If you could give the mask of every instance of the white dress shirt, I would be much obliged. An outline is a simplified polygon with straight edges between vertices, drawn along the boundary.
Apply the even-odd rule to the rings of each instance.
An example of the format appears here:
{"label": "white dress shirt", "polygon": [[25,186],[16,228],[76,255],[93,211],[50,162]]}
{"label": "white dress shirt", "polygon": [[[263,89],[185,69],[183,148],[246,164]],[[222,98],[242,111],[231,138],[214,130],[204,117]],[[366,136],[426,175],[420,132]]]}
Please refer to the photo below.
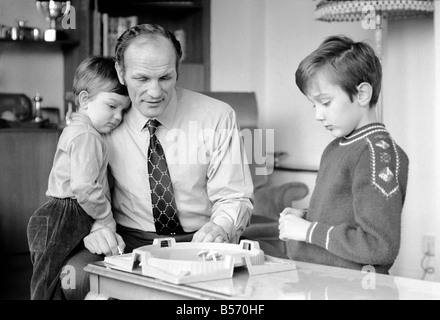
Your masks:
{"label": "white dress shirt", "polygon": [[[155,133],[164,150],[173,186],[179,218],[185,232],[194,232],[210,221],[222,226],[228,234],[229,241],[237,242],[248,223],[253,209],[253,184],[238,126],[234,110],[225,103],[195,92],[177,87],[169,104],[162,115],[156,119],[162,124]],[[149,119],[145,117],[135,108],[131,107],[124,117],[122,124],[105,137],[108,149],[110,171],[114,179],[112,198],[113,212],[117,223],[131,228],[155,232],[152,210],[148,173],[147,158],[150,136],[145,124]]]}

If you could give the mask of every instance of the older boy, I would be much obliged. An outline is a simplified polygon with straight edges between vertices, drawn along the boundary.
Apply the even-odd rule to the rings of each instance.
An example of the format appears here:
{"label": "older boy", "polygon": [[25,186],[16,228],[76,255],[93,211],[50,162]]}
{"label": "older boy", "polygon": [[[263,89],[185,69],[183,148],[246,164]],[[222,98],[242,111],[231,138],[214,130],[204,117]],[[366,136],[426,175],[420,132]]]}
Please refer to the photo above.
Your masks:
{"label": "older boy", "polygon": [[313,103],[317,119],[336,139],[331,142],[323,152],[315,187],[307,213],[291,208],[286,208],[281,214],[279,222],[280,238],[299,241],[293,252],[293,259],[334,266],[356,269],[361,269],[366,265],[372,265],[378,273],[387,273],[397,257],[400,245],[401,214],[406,192],[409,159],[404,151],[396,144],[382,123],[378,123],[375,108],[380,95],[382,72],[381,65],[373,50],[367,43],[355,42],[348,38],[335,36],[327,39],[312,53],[301,62],[296,73],[296,82],[300,90]]}

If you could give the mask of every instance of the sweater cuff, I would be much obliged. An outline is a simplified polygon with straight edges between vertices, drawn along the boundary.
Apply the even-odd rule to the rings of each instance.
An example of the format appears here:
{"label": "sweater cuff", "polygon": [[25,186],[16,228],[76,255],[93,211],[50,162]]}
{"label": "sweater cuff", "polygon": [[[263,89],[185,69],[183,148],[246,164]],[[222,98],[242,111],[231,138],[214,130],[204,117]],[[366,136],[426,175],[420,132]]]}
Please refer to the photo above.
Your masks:
{"label": "sweater cuff", "polygon": [[315,222],[313,222],[310,226],[307,231],[306,240],[307,243],[315,244],[316,245],[325,248],[327,251],[328,249],[330,233],[333,228],[333,226],[326,225],[326,224]]}

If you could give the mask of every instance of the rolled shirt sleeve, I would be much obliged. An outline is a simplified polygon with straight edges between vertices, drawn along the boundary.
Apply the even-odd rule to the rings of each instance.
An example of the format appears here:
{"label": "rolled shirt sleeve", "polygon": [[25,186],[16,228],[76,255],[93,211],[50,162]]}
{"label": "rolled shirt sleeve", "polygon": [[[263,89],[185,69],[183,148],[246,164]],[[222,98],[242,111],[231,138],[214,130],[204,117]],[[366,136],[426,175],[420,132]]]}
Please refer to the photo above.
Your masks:
{"label": "rolled shirt sleeve", "polygon": [[211,221],[223,227],[228,234],[230,242],[237,243],[249,222],[253,208],[253,187],[251,175],[236,119],[235,112],[231,109],[221,120],[215,131],[213,152],[208,168],[208,175],[207,189],[209,198],[213,205],[212,208],[213,213]]}

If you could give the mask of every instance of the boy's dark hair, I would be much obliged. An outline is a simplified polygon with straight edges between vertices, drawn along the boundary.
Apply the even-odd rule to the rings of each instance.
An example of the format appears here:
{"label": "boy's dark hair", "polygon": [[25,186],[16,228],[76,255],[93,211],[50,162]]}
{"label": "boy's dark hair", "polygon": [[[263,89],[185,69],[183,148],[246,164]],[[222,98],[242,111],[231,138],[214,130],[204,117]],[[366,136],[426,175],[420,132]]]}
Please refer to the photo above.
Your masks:
{"label": "boy's dark hair", "polygon": [[81,62],[76,71],[73,84],[73,90],[76,105],[79,105],[78,98],[80,92],[85,91],[88,93],[90,98],[101,92],[111,92],[126,96],[128,96],[128,92],[127,87],[119,82],[118,76],[115,67],[115,59],[108,57],[89,57]]}
{"label": "boy's dark hair", "polygon": [[370,103],[370,107],[375,106],[378,101],[381,89],[382,75],[382,67],[379,59],[376,55],[373,48],[365,42],[355,42],[351,39],[345,36],[331,36],[324,41],[318,48],[304,59],[300,64],[296,72],[296,83],[303,94],[307,95],[308,87],[310,82],[316,75],[318,71],[326,71],[326,74],[333,78],[334,83],[349,95],[351,102],[358,91],[357,86],[364,82],[369,83],[373,89],[372,97]]}

